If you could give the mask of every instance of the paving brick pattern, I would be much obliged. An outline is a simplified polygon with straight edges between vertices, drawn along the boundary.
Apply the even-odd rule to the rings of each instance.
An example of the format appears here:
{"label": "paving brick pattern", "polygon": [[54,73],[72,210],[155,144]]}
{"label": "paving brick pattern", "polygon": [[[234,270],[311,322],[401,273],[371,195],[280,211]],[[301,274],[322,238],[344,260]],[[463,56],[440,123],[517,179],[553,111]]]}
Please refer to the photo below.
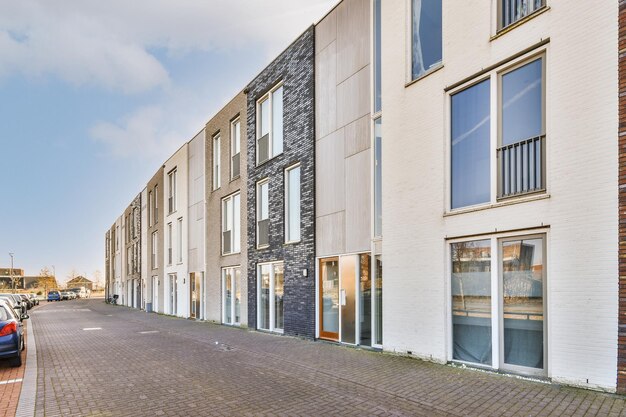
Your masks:
{"label": "paving brick pattern", "polygon": [[[36,416],[75,416],[302,415],[526,416],[626,416],[626,398],[616,395],[562,387],[489,373],[429,363],[413,359],[307,340],[274,335],[136,311],[122,306],[109,306],[98,300],[77,300],[43,306],[32,314],[39,364]],[[99,326],[102,330],[82,330]]]}
{"label": "paving brick pattern", "polygon": [[[26,361],[26,349],[22,353],[22,366],[18,367],[12,367],[7,360],[0,360],[0,417],[7,417],[15,415],[22,386],[22,382],[9,382],[11,381],[23,379]],[[27,320],[24,323],[24,331],[26,335]]]}

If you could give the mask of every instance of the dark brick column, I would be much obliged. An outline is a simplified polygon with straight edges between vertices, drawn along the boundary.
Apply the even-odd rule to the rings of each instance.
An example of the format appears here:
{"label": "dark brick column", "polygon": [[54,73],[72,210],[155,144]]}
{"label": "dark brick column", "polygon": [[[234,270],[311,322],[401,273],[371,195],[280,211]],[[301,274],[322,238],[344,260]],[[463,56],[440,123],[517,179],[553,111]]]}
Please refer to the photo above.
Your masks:
{"label": "dark brick column", "polygon": [[619,136],[618,140],[619,152],[619,249],[619,301],[618,360],[617,391],[626,395],[626,0],[619,0],[619,40],[618,44],[619,82]]}

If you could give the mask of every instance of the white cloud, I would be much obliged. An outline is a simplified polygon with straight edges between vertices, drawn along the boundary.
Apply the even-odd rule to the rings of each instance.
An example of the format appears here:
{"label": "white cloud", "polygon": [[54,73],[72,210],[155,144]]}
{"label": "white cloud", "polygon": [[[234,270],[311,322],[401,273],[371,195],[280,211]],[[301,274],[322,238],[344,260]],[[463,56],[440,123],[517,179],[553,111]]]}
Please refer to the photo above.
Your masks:
{"label": "white cloud", "polygon": [[276,53],[332,6],[335,0],[212,0],[116,0],[100,1],[70,0],[53,1],[45,0],[22,0],[0,2],[0,76],[7,76],[17,72],[34,76],[53,75],[75,85],[93,85],[127,93],[141,92],[168,85],[170,81],[167,69],[150,52],[150,48],[164,48],[169,54],[183,54],[190,51],[228,50],[245,46],[256,45],[271,54]]}

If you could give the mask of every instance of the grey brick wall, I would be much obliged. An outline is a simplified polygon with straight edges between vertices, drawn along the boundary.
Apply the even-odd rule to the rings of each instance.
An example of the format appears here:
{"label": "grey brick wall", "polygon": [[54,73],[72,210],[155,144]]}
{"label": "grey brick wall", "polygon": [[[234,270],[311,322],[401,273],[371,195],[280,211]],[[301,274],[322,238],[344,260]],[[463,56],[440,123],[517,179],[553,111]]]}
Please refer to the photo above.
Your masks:
{"label": "grey brick wall", "polygon": [[[312,25],[252,81],[248,86],[247,114],[248,178],[247,184],[248,242],[248,321],[250,328],[257,328],[257,263],[284,260],[284,334],[311,338],[315,336],[315,202],[315,166],[314,67],[314,29]],[[283,81],[284,129],[284,150],[282,154],[257,167],[256,162],[256,102],[275,85]],[[301,163],[301,242],[294,244],[284,245],[284,169],[297,162]],[[269,248],[256,250],[256,182],[269,177],[270,239]],[[308,270],[307,277],[303,276],[303,268]]]}

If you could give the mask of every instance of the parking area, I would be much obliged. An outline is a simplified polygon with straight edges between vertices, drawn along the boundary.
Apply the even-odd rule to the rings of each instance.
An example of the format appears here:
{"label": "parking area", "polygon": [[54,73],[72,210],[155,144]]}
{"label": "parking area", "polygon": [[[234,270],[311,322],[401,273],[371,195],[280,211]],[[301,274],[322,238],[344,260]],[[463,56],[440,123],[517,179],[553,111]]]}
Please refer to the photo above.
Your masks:
{"label": "parking area", "polygon": [[323,343],[273,335],[137,311],[124,307],[104,304],[102,300],[76,300],[63,303],[47,303],[30,314],[37,344],[38,370],[36,416],[77,415],[131,416],[244,415],[357,415],[482,416],[626,416],[626,399],[621,396],[571,388],[425,362],[409,358]]}

